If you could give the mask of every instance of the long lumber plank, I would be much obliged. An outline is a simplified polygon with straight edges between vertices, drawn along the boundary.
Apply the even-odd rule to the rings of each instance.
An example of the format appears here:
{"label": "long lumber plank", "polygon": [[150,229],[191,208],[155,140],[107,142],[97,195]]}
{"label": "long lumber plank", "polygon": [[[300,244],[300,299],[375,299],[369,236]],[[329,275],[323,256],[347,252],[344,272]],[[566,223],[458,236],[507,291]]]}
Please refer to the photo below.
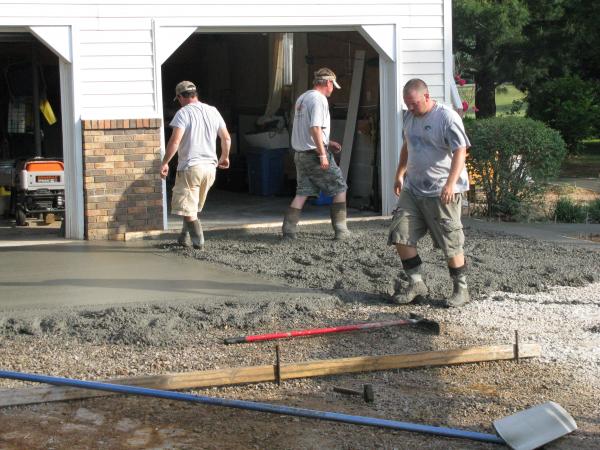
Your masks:
{"label": "long lumber plank", "polygon": [[[495,346],[482,346],[451,350],[377,356],[367,356],[311,361],[280,365],[280,376],[282,380],[351,373],[394,369],[428,367],[513,359],[517,358],[515,345],[497,345]],[[175,390],[276,381],[275,367],[271,365],[263,365],[203,371],[111,379],[106,382],[157,389]],[[0,407],[107,396],[116,394],[103,391],[88,390],[68,387],[49,386],[45,387],[0,390]],[[520,344],[518,351],[519,359],[541,356],[540,344]]]}

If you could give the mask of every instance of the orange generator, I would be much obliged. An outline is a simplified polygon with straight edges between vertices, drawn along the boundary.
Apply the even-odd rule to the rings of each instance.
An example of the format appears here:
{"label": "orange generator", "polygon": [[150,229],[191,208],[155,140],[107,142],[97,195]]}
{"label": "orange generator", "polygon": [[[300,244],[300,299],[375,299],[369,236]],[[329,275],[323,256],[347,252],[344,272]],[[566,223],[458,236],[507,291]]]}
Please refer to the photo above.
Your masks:
{"label": "orange generator", "polygon": [[14,182],[11,192],[11,210],[15,217],[17,225],[27,225],[27,216],[42,215],[47,223],[51,222],[50,217],[60,216],[64,219],[65,206],[64,195],[64,165],[62,160],[58,158],[43,158],[38,157],[25,160],[17,164]]}

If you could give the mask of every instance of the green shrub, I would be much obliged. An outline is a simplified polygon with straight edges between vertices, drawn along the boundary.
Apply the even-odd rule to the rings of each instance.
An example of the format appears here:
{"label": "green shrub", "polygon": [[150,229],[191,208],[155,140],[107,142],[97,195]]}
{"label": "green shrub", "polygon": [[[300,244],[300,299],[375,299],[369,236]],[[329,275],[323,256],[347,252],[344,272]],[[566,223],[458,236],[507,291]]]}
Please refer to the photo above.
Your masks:
{"label": "green shrub", "polygon": [[585,81],[575,76],[569,76],[547,81],[531,88],[526,98],[527,106],[527,116],[542,121],[560,132],[570,151],[578,151],[583,139],[596,136],[600,131],[600,84],[595,81]]}
{"label": "green shrub", "polygon": [[568,198],[560,198],[557,202],[554,213],[556,221],[566,223],[582,223],[586,221],[587,215],[587,210],[586,206],[575,202]]}
{"label": "green shrub", "polygon": [[591,202],[590,203],[588,207],[588,220],[592,222],[599,223],[600,223],[600,199],[598,199]]}
{"label": "green shrub", "polygon": [[485,211],[489,216],[518,216],[534,198],[545,191],[548,179],[557,175],[566,152],[566,146],[559,133],[536,120],[513,116],[506,116],[464,122],[472,145],[467,162],[472,180],[483,189],[486,202]]}

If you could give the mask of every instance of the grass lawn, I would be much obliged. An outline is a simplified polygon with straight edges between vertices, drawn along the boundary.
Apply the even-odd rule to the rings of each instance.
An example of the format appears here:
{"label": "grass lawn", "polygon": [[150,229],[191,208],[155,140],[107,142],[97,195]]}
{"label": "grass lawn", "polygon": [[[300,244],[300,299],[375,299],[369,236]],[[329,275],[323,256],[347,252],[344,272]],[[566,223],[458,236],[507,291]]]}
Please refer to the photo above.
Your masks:
{"label": "grass lawn", "polygon": [[[495,99],[496,97],[496,115],[498,116],[510,113],[512,106],[512,102],[515,100],[524,100],[525,94],[510,84],[505,84],[496,88]],[[527,105],[524,103],[517,115],[524,116]]]}
{"label": "grass lawn", "polygon": [[590,140],[584,141],[584,150],[577,154],[568,154],[562,165],[560,176],[563,177],[598,177],[600,173],[600,139],[592,139]]}
{"label": "grass lawn", "polygon": [[[496,112],[497,116],[509,114],[512,107],[512,102],[515,100],[522,100],[526,95],[510,84],[504,84],[497,87],[495,92],[496,106]],[[471,118],[475,118],[475,114],[472,108],[474,104],[474,85],[470,84],[458,87],[459,92],[462,99],[467,101],[470,106],[465,116]],[[517,115],[524,116],[527,105],[525,103],[517,114]]]}

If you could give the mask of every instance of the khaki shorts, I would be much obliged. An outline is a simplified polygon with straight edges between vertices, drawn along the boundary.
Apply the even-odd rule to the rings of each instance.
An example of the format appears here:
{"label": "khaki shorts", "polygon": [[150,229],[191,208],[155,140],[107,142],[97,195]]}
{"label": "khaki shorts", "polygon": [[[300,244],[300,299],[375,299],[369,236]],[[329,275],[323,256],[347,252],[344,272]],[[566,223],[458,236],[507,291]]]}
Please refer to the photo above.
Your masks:
{"label": "khaki shorts", "polygon": [[398,244],[416,247],[419,240],[429,231],[436,247],[441,248],[447,259],[463,254],[464,236],[461,219],[462,194],[455,194],[453,202],[446,204],[442,204],[439,197],[425,197],[415,195],[402,189],[389,230],[388,245]]}
{"label": "khaki shorts", "polygon": [[327,196],[334,196],[347,190],[347,185],[344,180],[341,170],[335,161],[331,152],[327,152],[329,164],[329,168],[326,170],[321,169],[319,155],[314,151],[297,152],[295,152],[294,161],[296,166],[297,180],[297,185],[296,194],[300,196],[318,196],[321,192]]}
{"label": "khaki shorts", "polygon": [[176,180],[172,194],[172,214],[183,216],[190,216],[195,217],[202,209],[204,205],[208,191],[215,181],[216,171],[216,167],[211,164],[200,164],[182,171],[177,171]]}

